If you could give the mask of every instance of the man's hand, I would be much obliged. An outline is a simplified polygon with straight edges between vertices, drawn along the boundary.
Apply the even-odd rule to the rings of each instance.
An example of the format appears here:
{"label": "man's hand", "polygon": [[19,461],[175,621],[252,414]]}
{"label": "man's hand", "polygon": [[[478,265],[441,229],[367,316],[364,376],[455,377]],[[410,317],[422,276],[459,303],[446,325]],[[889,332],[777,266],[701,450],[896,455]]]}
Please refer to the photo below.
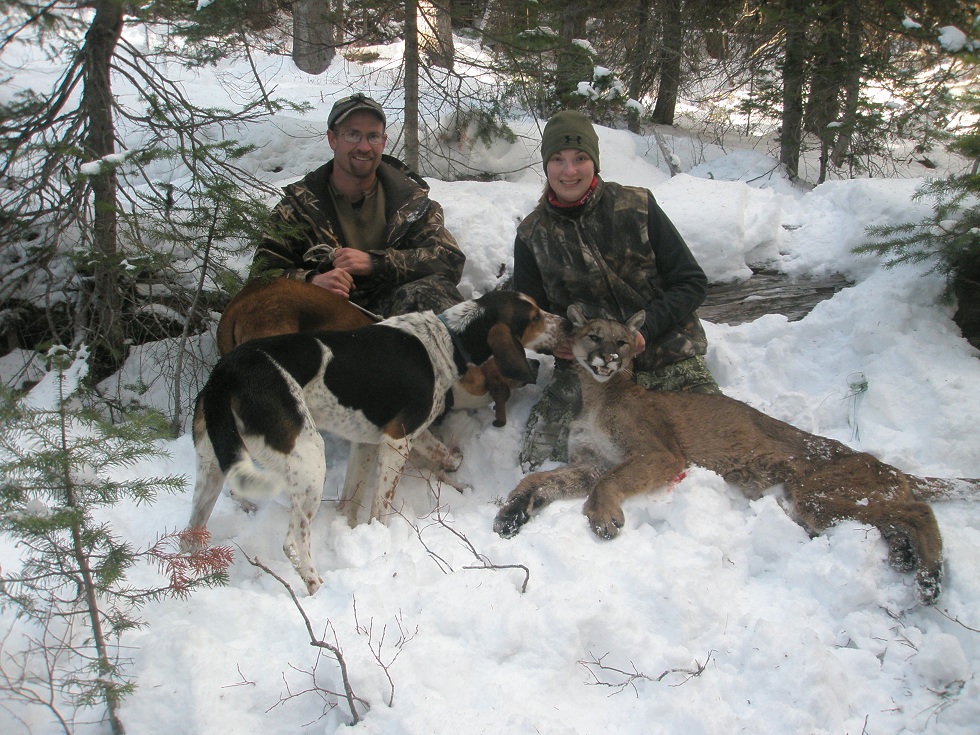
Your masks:
{"label": "man's hand", "polygon": [[315,275],[309,282],[349,299],[351,290],[353,290],[353,275],[369,275],[374,271],[373,263],[369,253],[350,248],[337,248],[332,254],[333,270]]}
{"label": "man's hand", "polygon": [[342,269],[334,268],[333,270],[315,275],[310,282],[348,299],[353,286],[353,278],[350,273]]}
{"label": "man's hand", "polygon": [[350,274],[359,276],[370,275],[374,270],[372,258],[369,253],[351,248],[343,247],[334,250],[331,258],[334,269],[342,269]]}

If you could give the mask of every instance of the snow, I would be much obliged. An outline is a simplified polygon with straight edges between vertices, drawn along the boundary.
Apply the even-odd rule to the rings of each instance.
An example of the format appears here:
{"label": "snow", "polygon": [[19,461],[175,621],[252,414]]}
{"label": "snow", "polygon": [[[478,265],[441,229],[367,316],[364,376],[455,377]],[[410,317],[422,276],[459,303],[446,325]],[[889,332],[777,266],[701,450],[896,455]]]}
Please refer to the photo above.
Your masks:
{"label": "snow", "polygon": [[941,47],[951,53],[957,53],[964,50],[969,51],[975,50],[976,46],[975,42],[971,41],[963,31],[954,26],[946,26],[939,29],[939,33],[938,40]]}
{"label": "snow", "polygon": [[[314,530],[314,558],[326,582],[309,598],[281,550],[288,510],[282,497],[247,515],[224,495],[209,522],[214,542],[236,549],[229,586],[148,605],[139,613],[147,625],[122,640],[138,690],[122,704],[121,718],[131,733],[349,733],[395,735],[734,733],[932,733],[974,735],[980,718],[980,506],[964,500],[934,504],[945,542],[946,582],[936,608],[917,605],[911,576],[892,571],[878,530],[848,521],[813,539],[790,519],[774,493],[752,502],[714,473],[694,467],[673,491],[628,500],[626,525],[617,540],[601,541],[588,530],[578,502],[554,502],[510,541],[492,533],[497,504],[522,478],[516,459],[524,421],[552,370],[552,358],[543,355],[540,383],[514,392],[507,426],[494,429],[490,409],[451,413],[435,430],[466,455],[457,477],[473,486],[462,495],[419,476],[404,477],[398,491],[399,519],[349,529],[334,507],[348,452],[343,441],[328,438],[328,476]],[[927,204],[911,201],[917,178],[831,181],[806,192],[790,186],[771,159],[757,151],[716,152],[671,179],[653,139],[601,127],[602,172],[606,179],[650,187],[714,281],[746,278],[751,264],[765,263],[794,277],[841,272],[855,282],[796,323],[774,314],[740,326],[707,323],[710,368],[725,392],[787,422],[866,450],[908,472],[942,477],[979,477],[980,356],[962,337],[938,298],[943,282],[920,265],[885,269],[877,258],[852,254],[868,225],[901,222],[925,213]],[[510,172],[491,183],[428,181],[468,259],[460,289],[469,297],[496,287],[510,273],[515,227],[541,195],[538,122],[514,121],[519,140],[465,153],[487,171]],[[332,99],[365,78],[347,77],[351,64],[340,62],[315,80],[283,66],[275,73],[280,93],[293,93],[314,104],[309,115],[239,130],[241,140],[261,145],[249,165],[280,184],[297,178],[328,155],[322,129]],[[184,494],[160,498],[152,507],[116,506],[107,520],[137,547],[184,525],[190,512],[190,485]],[[312,647],[301,615],[280,583],[244,559],[256,557],[292,585],[317,637],[342,648],[354,693],[371,706],[352,729],[347,705],[322,690],[343,691],[336,663]],[[60,731],[45,711],[8,704],[0,713],[0,732],[42,735]],[[146,475],[195,474],[192,441],[187,434],[165,444],[171,456],[139,467]],[[28,627],[9,609],[0,612],[7,652],[21,650]],[[201,72],[192,94],[220,99],[217,81]],[[20,549],[3,537],[0,564],[5,571],[16,569]],[[137,362],[166,359],[166,344],[141,349]],[[157,569],[144,569],[130,579],[136,586],[157,584]],[[858,400],[847,382],[862,372],[868,385]],[[172,390],[147,394],[165,408]],[[99,725],[79,725],[77,733],[105,732]],[[213,334],[197,347],[213,356]],[[45,401],[43,382],[31,400]],[[667,136],[682,151],[685,138]]]}

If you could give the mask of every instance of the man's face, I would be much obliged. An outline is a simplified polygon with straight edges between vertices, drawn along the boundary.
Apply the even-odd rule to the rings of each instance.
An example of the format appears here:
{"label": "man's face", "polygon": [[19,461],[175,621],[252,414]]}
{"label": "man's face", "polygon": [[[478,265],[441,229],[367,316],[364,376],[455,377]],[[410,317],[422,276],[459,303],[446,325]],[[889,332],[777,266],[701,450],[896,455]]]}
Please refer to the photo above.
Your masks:
{"label": "man's face", "polygon": [[[336,130],[328,130],[328,142],[334,153],[335,168],[348,175],[357,178],[371,178],[379,166],[386,139],[384,126],[378,117],[368,111],[358,111],[349,116],[336,126]],[[345,136],[356,139],[360,138],[358,142],[349,142]]]}

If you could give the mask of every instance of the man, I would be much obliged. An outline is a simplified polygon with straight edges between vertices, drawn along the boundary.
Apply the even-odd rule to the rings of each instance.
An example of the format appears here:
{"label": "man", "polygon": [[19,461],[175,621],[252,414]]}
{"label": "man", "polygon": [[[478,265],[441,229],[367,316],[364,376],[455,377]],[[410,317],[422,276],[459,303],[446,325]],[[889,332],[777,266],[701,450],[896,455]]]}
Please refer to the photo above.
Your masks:
{"label": "man", "polygon": [[360,93],[338,100],[329,112],[327,139],[334,158],[283,190],[285,195],[272,214],[266,236],[258,248],[252,266],[252,275],[279,275],[308,281],[334,292],[383,317],[416,311],[441,311],[463,300],[457,288],[466,258],[445,226],[442,207],[428,197],[428,185],[399,160],[382,153],[387,139],[385,111],[378,102]]}

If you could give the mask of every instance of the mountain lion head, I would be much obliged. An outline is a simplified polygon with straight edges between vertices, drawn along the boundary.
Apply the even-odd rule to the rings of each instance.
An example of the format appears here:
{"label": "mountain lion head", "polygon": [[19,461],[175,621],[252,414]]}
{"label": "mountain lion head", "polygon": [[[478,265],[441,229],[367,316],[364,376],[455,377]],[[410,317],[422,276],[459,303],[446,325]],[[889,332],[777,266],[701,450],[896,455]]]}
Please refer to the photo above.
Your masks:
{"label": "mountain lion head", "polygon": [[568,309],[568,317],[573,327],[569,341],[571,350],[579,364],[586,368],[596,381],[605,382],[623,369],[628,369],[635,354],[635,340],[640,326],[644,323],[646,316],[643,311],[639,311],[628,320],[626,325],[604,319],[588,319],[580,305],[573,304]]}

